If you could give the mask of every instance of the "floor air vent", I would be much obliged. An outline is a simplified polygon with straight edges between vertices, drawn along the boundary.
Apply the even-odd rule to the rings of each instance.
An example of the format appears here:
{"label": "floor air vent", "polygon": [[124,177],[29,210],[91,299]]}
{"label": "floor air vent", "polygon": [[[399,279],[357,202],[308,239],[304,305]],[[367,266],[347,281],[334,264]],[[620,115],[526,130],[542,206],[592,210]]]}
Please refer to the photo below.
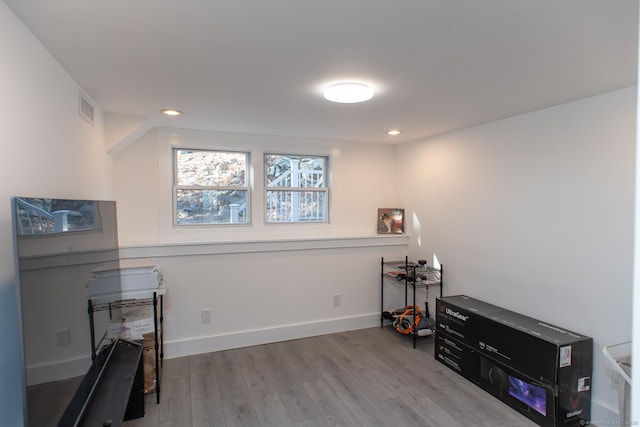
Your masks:
{"label": "floor air vent", "polygon": [[80,116],[84,118],[86,121],[92,125],[94,125],[94,108],[93,104],[89,101],[88,97],[82,93],[80,93],[79,100],[79,112]]}

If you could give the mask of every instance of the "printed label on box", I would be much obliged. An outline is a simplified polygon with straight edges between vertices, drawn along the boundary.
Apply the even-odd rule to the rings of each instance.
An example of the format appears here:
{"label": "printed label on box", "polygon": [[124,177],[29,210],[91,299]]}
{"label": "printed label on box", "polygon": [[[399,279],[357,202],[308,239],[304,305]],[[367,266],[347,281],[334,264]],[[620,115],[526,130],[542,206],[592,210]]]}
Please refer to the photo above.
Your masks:
{"label": "printed label on box", "polygon": [[571,366],[571,346],[562,346],[564,347],[560,347],[560,354],[559,367],[562,368]]}
{"label": "printed label on box", "polygon": [[590,389],[590,377],[583,377],[578,379],[577,390],[578,392],[587,391]]}

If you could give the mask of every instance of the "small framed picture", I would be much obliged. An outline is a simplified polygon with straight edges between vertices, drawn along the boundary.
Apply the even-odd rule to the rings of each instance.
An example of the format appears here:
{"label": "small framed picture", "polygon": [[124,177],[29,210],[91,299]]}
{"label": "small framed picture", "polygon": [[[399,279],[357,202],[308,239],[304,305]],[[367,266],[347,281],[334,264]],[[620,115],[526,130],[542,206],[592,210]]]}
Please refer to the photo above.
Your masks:
{"label": "small framed picture", "polygon": [[404,234],[404,209],[396,208],[379,208],[378,213],[377,228],[378,234]]}

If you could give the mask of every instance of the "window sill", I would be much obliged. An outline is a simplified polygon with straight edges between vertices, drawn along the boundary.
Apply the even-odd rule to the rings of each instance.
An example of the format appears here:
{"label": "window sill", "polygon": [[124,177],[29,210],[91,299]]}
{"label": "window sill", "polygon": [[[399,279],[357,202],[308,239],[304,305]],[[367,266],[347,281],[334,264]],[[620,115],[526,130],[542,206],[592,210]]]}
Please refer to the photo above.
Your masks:
{"label": "window sill", "polygon": [[409,235],[383,235],[379,236],[365,236],[343,237],[313,238],[257,240],[213,242],[183,243],[173,243],[146,245],[120,246],[120,258],[127,258],[165,257],[249,253],[287,251],[314,250],[323,249],[323,250],[366,247],[408,246]]}

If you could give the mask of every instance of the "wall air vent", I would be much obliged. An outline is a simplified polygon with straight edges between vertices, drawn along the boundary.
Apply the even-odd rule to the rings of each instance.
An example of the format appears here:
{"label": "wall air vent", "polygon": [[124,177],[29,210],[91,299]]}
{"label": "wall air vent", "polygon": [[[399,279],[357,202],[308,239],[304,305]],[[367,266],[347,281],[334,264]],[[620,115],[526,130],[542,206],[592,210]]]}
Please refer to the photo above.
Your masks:
{"label": "wall air vent", "polygon": [[95,124],[94,117],[94,107],[92,103],[86,95],[80,92],[79,101],[79,115],[85,119],[89,124],[93,125]]}

